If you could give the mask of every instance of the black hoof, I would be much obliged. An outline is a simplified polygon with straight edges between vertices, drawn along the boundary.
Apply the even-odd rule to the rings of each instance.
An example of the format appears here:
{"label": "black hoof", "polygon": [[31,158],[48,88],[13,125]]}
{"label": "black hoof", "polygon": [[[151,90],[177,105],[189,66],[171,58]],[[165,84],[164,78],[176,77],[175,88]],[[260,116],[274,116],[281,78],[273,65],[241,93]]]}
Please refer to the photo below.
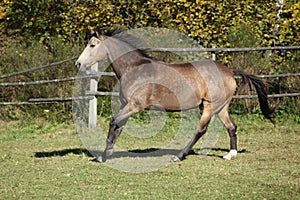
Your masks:
{"label": "black hoof", "polygon": [[179,162],[183,160],[181,159],[177,156],[173,156],[171,159],[172,162]]}

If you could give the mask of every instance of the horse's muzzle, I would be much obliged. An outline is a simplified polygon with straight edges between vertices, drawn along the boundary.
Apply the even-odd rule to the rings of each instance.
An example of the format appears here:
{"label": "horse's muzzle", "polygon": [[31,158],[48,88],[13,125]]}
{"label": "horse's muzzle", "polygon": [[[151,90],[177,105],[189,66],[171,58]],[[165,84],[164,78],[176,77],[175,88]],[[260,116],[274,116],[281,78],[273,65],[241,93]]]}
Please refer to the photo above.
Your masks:
{"label": "horse's muzzle", "polygon": [[75,65],[78,71],[80,69],[81,65],[81,63],[80,62],[76,62]]}

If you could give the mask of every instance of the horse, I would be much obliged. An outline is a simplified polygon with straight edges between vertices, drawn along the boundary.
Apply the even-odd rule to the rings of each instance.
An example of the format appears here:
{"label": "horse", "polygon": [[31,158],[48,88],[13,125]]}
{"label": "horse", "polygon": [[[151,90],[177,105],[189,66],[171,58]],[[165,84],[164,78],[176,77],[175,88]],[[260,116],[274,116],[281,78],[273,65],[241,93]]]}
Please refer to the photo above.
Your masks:
{"label": "horse", "polygon": [[156,58],[149,56],[146,51],[136,47],[135,42],[137,38],[128,33],[122,29],[116,28],[114,29],[102,28],[92,31],[89,42],[77,60],[75,64],[78,70],[83,70],[104,59],[108,60],[120,83],[120,91],[119,95],[121,104],[118,114],[112,117],[109,125],[109,129],[106,141],[106,147],[102,155],[96,157],[94,161],[105,162],[113,153],[114,149],[114,145],[129,117],[135,114],[148,109],[154,109],[163,110],[167,112],[175,112],[203,107],[202,113],[199,123],[193,136],[187,145],[176,155],[171,158],[175,162],[184,160],[196,143],[205,133],[210,122],[213,116],[217,115],[227,130],[230,138],[230,152],[222,158],[229,160],[237,156],[237,127],[229,113],[229,105],[236,91],[237,86],[234,75],[239,75],[242,79],[241,87],[251,84],[254,86],[258,95],[259,104],[263,115],[272,122],[275,116],[275,108],[270,108],[267,97],[266,87],[263,81],[258,77],[240,70],[230,69],[222,63],[210,60],[203,60],[181,63],[168,63]]}

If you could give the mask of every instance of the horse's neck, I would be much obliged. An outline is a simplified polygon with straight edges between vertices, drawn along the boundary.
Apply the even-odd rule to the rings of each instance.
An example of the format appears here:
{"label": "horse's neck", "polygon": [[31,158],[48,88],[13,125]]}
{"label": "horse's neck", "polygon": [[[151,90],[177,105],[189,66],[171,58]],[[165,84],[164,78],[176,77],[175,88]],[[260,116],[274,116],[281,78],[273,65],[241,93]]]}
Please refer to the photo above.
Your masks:
{"label": "horse's neck", "polygon": [[122,42],[118,41],[113,41],[111,45],[108,47],[109,51],[109,60],[118,78],[121,78],[122,75],[130,71],[134,68],[141,65],[146,63],[150,63],[151,61],[150,59],[146,57],[137,50],[130,46]]}

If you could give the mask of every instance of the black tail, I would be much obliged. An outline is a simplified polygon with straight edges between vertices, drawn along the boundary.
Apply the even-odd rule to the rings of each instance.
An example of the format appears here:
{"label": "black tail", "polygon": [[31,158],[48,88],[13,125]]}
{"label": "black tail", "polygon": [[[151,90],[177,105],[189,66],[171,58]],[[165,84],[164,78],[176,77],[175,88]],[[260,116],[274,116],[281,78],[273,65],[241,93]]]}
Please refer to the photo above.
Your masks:
{"label": "black tail", "polygon": [[275,108],[270,108],[268,101],[267,93],[265,89],[265,85],[262,80],[258,77],[254,75],[238,70],[232,70],[233,73],[242,77],[242,86],[240,87],[245,87],[246,85],[250,85],[250,81],[254,86],[258,95],[259,102],[260,108],[264,116],[268,119],[273,123],[275,123],[274,119],[275,117],[275,110],[279,107],[277,106],[273,107]]}

